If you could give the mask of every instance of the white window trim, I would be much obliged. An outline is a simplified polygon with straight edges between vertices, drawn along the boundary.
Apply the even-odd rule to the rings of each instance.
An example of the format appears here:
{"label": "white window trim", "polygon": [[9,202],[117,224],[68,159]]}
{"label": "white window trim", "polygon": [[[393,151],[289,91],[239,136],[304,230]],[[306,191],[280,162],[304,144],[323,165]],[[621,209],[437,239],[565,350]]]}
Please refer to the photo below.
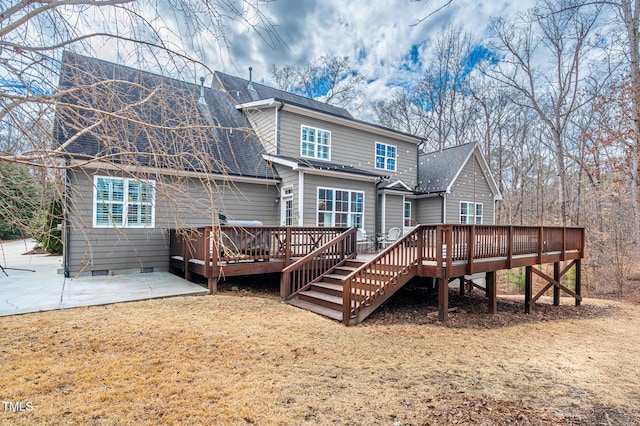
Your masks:
{"label": "white window trim", "polygon": [[[403,225],[404,229],[411,227],[412,213],[412,209],[413,210],[411,201],[404,199],[403,204]],[[406,206],[408,205],[409,207],[409,217],[407,218],[406,214],[405,216],[406,210]],[[406,219],[410,219],[409,220],[409,225],[406,225]]]}
{"label": "white window trim", "polygon": [[[473,215],[466,215],[467,216],[467,222],[465,223],[460,222],[462,223],[461,224],[475,224],[482,225],[484,222],[484,208],[483,203],[476,203],[468,201],[460,201],[460,205],[458,210],[458,214],[460,217],[461,208],[462,204],[472,205],[473,207]],[[482,206],[482,215],[480,216],[481,220],[481,223],[476,223],[476,210],[478,205]],[[473,223],[469,223],[468,218],[472,216],[474,221]]]}
{"label": "white window trim", "polygon": [[[93,194],[92,205],[93,215],[92,220],[94,228],[117,228],[144,229],[155,228],[155,216],[156,194],[156,180],[150,180],[125,178],[114,176],[98,175],[94,175],[93,180]],[[97,194],[97,179],[110,179],[108,180],[121,179],[123,182],[123,224],[97,224],[97,207],[98,203]],[[153,189],[151,205],[151,224],[139,225],[128,225],[128,207],[130,203],[127,202],[128,196],[128,185],[131,181],[149,184]]]}
{"label": "white window trim", "polygon": [[[366,200],[366,195],[365,191],[359,190],[340,188],[317,186],[315,193],[315,203],[316,207],[315,220],[316,227],[320,227],[318,218],[320,211],[318,207],[318,190],[332,190],[334,195],[333,196],[333,213],[331,227],[335,227],[335,220],[336,216],[335,203],[336,203],[335,196],[335,192],[338,191],[362,193],[362,212],[357,214],[362,214],[362,228],[365,224]],[[349,219],[354,212],[349,211]],[[351,207],[351,199],[349,202],[349,207]]]}
{"label": "white window trim", "polygon": [[[376,141],[374,151],[374,167],[379,170],[383,170],[396,172],[398,165],[398,148],[394,145]],[[393,169],[387,168],[387,163],[389,158],[387,157],[386,153],[389,146],[394,148],[396,153],[394,167]],[[377,158],[378,157],[377,152],[378,145],[384,145],[385,148],[384,165],[383,167],[377,167]]]}
{"label": "white window trim", "polygon": [[[293,186],[282,187],[281,204],[281,226],[287,226],[286,221],[286,202],[290,200],[293,204],[294,196],[294,191]],[[291,227],[295,222],[295,210],[292,204],[292,222]]]}
{"label": "white window trim", "polygon": [[[331,161],[332,141],[332,136],[331,131],[315,127],[302,124],[300,128],[300,153],[301,157],[314,159],[322,161]],[[303,141],[302,137],[303,133],[303,128],[311,129],[315,130],[316,134],[316,140],[314,143],[314,156],[305,155],[303,152]],[[322,158],[318,156],[318,131],[325,132],[329,135],[328,154],[328,158]]]}

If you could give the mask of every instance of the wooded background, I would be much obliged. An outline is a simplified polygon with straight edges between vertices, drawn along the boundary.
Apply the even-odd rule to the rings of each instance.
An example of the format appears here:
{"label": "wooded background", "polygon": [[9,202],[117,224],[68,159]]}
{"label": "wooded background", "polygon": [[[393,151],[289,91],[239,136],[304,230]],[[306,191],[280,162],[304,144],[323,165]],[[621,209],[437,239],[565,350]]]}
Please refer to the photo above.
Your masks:
{"label": "wooded background", "polygon": [[[489,36],[479,44],[459,27],[449,26],[433,41],[431,60],[419,80],[402,82],[387,99],[372,102],[364,98],[362,89],[369,76],[360,74],[347,57],[323,56],[304,66],[273,67],[271,85],[347,108],[358,117],[423,137],[427,151],[469,142],[478,142],[487,157],[504,198],[497,208],[497,223],[578,225],[587,227],[586,278],[588,293],[625,293],[640,252],[640,208],[638,183],[640,134],[640,0],[592,1],[539,1],[518,17],[491,19]],[[211,71],[203,59],[203,49],[230,50],[225,30],[228,25],[241,25],[273,47],[281,37],[260,9],[268,2],[220,0],[91,0],[25,1],[0,2],[0,240],[32,235],[44,243],[60,219],[55,202],[64,195],[63,175],[70,166],[53,133],[55,108],[71,93],[57,90],[62,50],[69,50],[89,55],[108,44],[124,63],[175,77],[193,74],[195,67]],[[133,122],[151,136],[154,128],[148,117],[132,114],[133,105],[173,105],[161,87],[142,98],[115,107],[107,104],[108,93],[90,107],[94,121],[77,130],[96,135],[115,148],[128,142],[106,138],[94,130],[123,120]],[[165,34],[169,25],[162,19],[169,12],[186,23],[180,32]],[[186,113],[182,122],[167,123],[162,130],[181,132],[190,124]],[[119,164],[137,165],[136,153],[124,157],[127,145],[120,146]],[[166,193],[180,196],[179,182]],[[179,105],[183,111],[193,111],[198,105]],[[79,86],[77,90],[95,90],[94,86]],[[198,128],[216,127],[213,121]],[[429,25],[427,18],[415,25]]]}

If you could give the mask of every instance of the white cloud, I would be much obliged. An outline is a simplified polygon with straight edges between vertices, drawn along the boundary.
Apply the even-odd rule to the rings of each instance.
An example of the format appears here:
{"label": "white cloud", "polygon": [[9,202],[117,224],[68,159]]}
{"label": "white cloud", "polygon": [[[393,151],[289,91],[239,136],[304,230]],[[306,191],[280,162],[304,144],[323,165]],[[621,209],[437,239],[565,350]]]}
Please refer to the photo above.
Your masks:
{"label": "white cloud", "polygon": [[[515,14],[529,7],[530,2],[455,0],[450,5],[417,25],[418,19],[425,17],[446,0],[381,0],[365,1],[324,0],[320,1],[277,0],[273,1],[253,1],[277,31],[277,35],[284,43],[280,42],[263,29],[251,30],[245,22],[225,20],[225,34],[229,49],[221,48],[218,40],[208,40],[201,34],[182,44],[183,49],[191,50],[203,58],[209,69],[217,69],[248,78],[248,67],[253,66],[255,81],[268,81],[273,66],[302,65],[322,55],[350,56],[352,63],[370,83],[364,90],[368,99],[381,98],[388,95],[394,83],[416,79],[424,64],[428,64],[431,41],[449,24],[459,24],[477,40],[485,36],[490,17]],[[184,36],[186,24],[174,13],[166,9],[155,22],[162,27],[160,34],[174,46],[180,42],[179,33]],[[410,69],[402,69],[415,45],[421,60]],[[114,56],[114,50],[106,46],[98,46],[98,50],[108,56]],[[194,65],[190,77],[203,75],[205,69]],[[260,23],[252,11],[247,8],[246,21]],[[120,57],[120,62],[126,62],[126,58]]]}
{"label": "white cloud", "polygon": [[[369,97],[384,97],[388,92],[387,85],[400,79],[415,78],[412,74],[401,69],[413,46],[419,46],[420,55],[428,55],[428,45],[447,24],[459,24],[477,40],[484,36],[490,17],[516,13],[529,7],[529,2],[454,0],[450,6],[443,9],[421,23],[415,25],[419,19],[429,14],[437,4],[434,0],[418,1],[377,0],[372,2],[333,0],[317,1],[277,0],[268,4],[262,10],[272,21],[287,45],[272,49],[261,45],[259,37],[249,31],[230,40],[234,53],[234,64],[242,71],[252,64],[257,79],[268,80],[273,64],[280,67],[288,64],[301,65],[314,58],[324,55],[350,56],[352,62],[369,81],[373,81],[365,91]],[[428,56],[422,56],[422,61],[428,61]]]}

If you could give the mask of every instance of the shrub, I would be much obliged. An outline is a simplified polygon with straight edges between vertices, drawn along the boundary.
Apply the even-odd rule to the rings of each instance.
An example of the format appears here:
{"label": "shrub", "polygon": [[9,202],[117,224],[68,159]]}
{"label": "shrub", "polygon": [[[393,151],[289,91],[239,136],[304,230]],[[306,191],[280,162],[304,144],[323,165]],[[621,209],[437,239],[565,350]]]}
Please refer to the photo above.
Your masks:
{"label": "shrub", "polygon": [[0,162],[0,239],[10,239],[21,238],[28,234],[29,225],[36,211],[38,210],[38,193],[33,180],[26,167],[17,164]]}
{"label": "shrub", "polygon": [[52,254],[61,254],[63,249],[62,236],[62,232],[57,228],[62,222],[63,219],[62,204],[60,197],[54,197],[51,201],[48,209],[44,218],[44,222],[41,229],[41,234],[35,238],[40,242],[43,249]]}

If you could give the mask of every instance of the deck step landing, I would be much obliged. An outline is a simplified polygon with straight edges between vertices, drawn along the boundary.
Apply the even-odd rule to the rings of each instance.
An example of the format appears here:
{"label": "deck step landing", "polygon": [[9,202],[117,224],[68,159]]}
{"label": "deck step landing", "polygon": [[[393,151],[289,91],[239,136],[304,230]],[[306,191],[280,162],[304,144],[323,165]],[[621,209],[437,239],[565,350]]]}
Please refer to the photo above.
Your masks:
{"label": "deck step landing", "polygon": [[327,317],[338,321],[342,321],[342,311],[337,310],[329,308],[313,303],[298,299],[291,299],[288,303],[299,308],[313,312]]}

